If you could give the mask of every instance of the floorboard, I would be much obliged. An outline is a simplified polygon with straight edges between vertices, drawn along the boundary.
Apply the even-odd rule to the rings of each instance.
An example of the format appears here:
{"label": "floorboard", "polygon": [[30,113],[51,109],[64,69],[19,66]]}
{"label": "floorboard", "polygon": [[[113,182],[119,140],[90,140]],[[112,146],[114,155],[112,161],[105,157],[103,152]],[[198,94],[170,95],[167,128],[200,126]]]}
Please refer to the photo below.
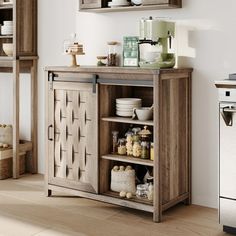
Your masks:
{"label": "floorboard", "polygon": [[0,236],[65,236],[69,235],[84,236],[200,236],[218,236],[225,235],[218,223],[217,210],[193,205],[189,206],[180,205],[166,212],[164,218],[164,222],[160,224],[153,223],[151,214],[139,211],[124,208],[81,198],[73,197],[66,197],[59,194],[56,196],[48,198],[44,196],[43,187],[43,175],[29,175],[17,180],[10,179],[0,181]]}

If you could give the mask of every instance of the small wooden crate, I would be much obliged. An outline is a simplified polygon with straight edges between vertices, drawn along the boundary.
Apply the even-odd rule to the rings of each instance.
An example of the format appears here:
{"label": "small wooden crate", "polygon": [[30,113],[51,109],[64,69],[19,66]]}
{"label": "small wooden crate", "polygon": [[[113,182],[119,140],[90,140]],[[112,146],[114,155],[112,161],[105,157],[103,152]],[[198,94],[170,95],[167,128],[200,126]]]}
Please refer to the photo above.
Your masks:
{"label": "small wooden crate", "polygon": [[[11,178],[13,174],[12,172],[13,166],[13,149],[11,148],[0,148],[0,180],[7,179],[7,178]],[[19,170],[20,168],[20,174],[24,174],[25,172],[25,162],[26,152],[22,152],[21,154],[20,152],[20,165]]]}

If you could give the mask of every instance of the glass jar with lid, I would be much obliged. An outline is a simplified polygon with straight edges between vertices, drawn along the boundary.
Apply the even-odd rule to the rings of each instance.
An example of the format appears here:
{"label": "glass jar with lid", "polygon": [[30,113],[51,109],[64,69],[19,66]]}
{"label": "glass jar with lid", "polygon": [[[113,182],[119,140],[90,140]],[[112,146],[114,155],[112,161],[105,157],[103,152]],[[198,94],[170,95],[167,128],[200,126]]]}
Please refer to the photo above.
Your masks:
{"label": "glass jar with lid", "polygon": [[126,139],[122,138],[123,139],[119,139],[118,142],[118,154],[121,155],[126,155],[127,150],[126,149]]}
{"label": "glass jar with lid", "polygon": [[113,42],[108,42],[108,55],[107,62],[108,66],[117,66],[118,64],[117,48],[118,42],[112,41]]}
{"label": "glass jar with lid", "polygon": [[144,129],[139,132],[139,134],[141,137],[141,158],[144,159],[150,159],[150,138],[151,132],[149,131],[147,126],[145,126]]}
{"label": "glass jar with lid", "polygon": [[147,184],[140,184],[138,185],[137,186],[136,193],[136,197],[142,199],[147,198],[148,190],[149,185]]}

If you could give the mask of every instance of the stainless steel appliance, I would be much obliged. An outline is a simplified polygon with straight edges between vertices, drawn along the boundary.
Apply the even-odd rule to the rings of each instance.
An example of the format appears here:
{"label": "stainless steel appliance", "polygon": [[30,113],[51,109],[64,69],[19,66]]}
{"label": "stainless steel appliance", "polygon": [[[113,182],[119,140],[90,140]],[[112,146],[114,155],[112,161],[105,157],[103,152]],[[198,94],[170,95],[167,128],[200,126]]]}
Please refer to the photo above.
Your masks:
{"label": "stainless steel appliance", "polygon": [[229,81],[222,82],[222,86],[218,85],[219,89],[219,94],[220,130],[220,153],[219,170],[220,174],[219,191],[219,214],[220,222],[223,226],[223,231],[231,233],[236,233],[236,87],[232,86]]}

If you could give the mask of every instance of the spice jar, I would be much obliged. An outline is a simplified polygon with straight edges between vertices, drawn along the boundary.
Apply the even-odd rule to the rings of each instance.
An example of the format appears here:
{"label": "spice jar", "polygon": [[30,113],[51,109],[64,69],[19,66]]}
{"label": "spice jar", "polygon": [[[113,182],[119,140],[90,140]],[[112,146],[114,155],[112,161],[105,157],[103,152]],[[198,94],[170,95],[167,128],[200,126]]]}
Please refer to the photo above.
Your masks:
{"label": "spice jar", "polygon": [[118,62],[117,53],[117,44],[119,43],[115,42],[108,42],[108,57],[107,61],[108,59],[107,63],[108,61],[108,66],[117,66]]}
{"label": "spice jar", "polygon": [[126,140],[124,139],[119,139],[118,144],[118,154],[121,155],[126,155]]}
{"label": "spice jar", "polygon": [[112,152],[113,154],[117,153],[118,149],[117,151],[118,143],[118,138],[119,132],[117,131],[113,131],[112,134]]}
{"label": "spice jar", "polygon": [[144,159],[150,159],[150,138],[151,132],[149,131],[147,126],[145,126],[143,130],[139,132],[139,134],[141,137],[141,158]]}

